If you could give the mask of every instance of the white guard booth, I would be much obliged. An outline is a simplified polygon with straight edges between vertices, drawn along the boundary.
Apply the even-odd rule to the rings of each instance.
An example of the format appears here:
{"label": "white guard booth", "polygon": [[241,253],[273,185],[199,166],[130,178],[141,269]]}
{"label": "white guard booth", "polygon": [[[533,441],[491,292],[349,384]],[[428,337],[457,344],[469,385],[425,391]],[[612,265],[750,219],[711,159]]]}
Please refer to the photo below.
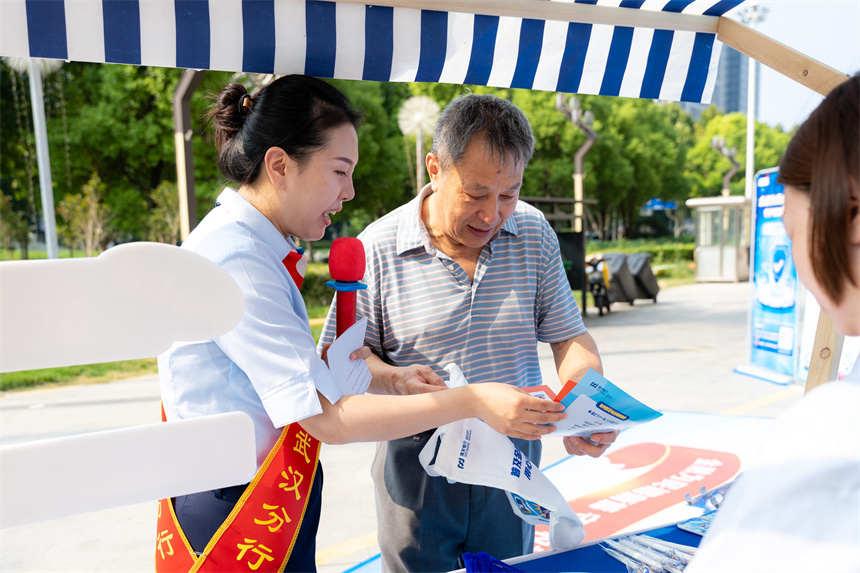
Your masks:
{"label": "white guard booth", "polygon": [[751,201],[742,196],[722,196],[718,197],[689,199],[685,204],[693,211],[696,224],[696,243],[695,256],[696,268],[695,281],[700,282],[738,282],[748,280],[750,264],[750,217]]}

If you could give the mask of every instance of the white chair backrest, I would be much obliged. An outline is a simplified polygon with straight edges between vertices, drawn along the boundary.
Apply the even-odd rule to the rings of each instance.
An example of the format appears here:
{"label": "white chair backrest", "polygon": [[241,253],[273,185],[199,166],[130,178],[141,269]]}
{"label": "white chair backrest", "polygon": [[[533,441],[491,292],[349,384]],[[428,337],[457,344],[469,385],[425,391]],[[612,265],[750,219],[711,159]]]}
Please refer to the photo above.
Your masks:
{"label": "white chair backrest", "polygon": [[[207,259],[179,248],[155,243],[134,243],[113,247],[97,258],[0,262],[0,372],[152,357],[163,352],[178,340],[203,340],[216,337],[234,328],[245,308],[240,290],[229,275]],[[114,430],[0,447],[0,528],[250,482],[257,468],[253,421],[245,414],[236,412],[189,420]]]}
{"label": "white chair backrest", "polygon": [[237,324],[244,310],[241,292],[230,276],[211,261],[180,248],[158,243],[129,243],[112,248],[95,258],[0,262],[2,325],[0,329],[0,372],[153,357],[165,351],[175,340],[204,340],[223,334]]}

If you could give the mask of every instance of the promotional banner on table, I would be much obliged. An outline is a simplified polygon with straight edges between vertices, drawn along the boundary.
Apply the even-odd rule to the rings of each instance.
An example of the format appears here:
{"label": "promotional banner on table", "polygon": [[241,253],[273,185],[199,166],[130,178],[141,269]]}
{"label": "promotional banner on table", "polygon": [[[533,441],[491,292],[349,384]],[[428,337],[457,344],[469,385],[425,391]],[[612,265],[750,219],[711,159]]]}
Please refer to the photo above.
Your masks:
{"label": "promotional banner on table", "polygon": [[[686,496],[696,499],[703,489],[712,491],[735,479],[744,469],[746,461],[757,451],[759,442],[748,438],[752,435],[762,435],[770,429],[773,420],[768,418],[677,412],[664,412],[660,418],[621,432],[616,442],[605,455],[595,459],[587,456],[568,456],[540,470],[555,487],[584,525],[585,537],[582,544],[604,537],[656,528],[701,515],[704,508],[686,503]],[[550,527],[536,525],[535,552],[551,550]],[[381,558],[377,555],[351,569],[349,573],[377,573],[381,571]]]}

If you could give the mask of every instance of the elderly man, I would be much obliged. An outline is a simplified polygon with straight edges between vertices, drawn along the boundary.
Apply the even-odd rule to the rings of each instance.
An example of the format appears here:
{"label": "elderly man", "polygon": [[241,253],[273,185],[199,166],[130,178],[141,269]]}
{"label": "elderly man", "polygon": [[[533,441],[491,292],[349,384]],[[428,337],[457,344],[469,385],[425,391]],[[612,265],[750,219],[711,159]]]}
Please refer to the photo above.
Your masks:
{"label": "elderly man", "polygon": [[[373,375],[371,391],[398,394],[444,390],[443,366],[457,362],[470,383],[505,382],[524,388],[542,383],[536,342],[550,342],[561,381],[580,378],[589,368],[603,371],[595,342],[586,331],[562,266],[556,237],[541,212],[518,200],[524,169],[533,154],[533,137],[525,115],[508,101],[490,95],[471,95],[455,99],[441,114],[426,162],[431,183],[413,200],[373,223],[359,236],[366,248],[367,268],[364,280],[369,288],[358,293],[358,314],[368,318],[366,344],[375,352],[367,362]],[[533,551],[534,530],[513,513],[502,489],[448,483],[444,478],[427,476],[417,457],[433,431],[379,445],[372,472],[377,494],[378,536],[385,571],[446,571],[456,568],[462,552],[485,551],[501,559]],[[567,452],[598,457],[615,440],[617,433],[592,436],[592,443],[575,437],[564,439]],[[512,440],[537,465],[540,461],[540,441]],[[319,348],[334,340],[334,308],[330,310]]]}

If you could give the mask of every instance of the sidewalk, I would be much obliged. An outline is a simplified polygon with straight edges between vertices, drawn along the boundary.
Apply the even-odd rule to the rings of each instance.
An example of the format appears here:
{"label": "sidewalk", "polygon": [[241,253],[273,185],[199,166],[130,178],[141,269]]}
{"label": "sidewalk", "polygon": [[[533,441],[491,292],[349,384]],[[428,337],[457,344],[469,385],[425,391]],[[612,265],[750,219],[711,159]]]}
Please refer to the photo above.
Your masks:
{"label": "sidewalk", "polygon": [[[635,306],[615,304],[610,314],[598,317],[592,308],[585,322],[599,347],[607,378],[650,406],[663,411],[684,411],[774,417],[802,396],[801,386],[784,387],[731,372],[744,361],[749,283],[732,284],[694,284],[660,291],[657,303],[638,301]],[[0,531],[0,570],[9,573],[19,571],[153,571],[155,502],[137,505],[7,529]],[[6,444],[154,422],[158,422],[158,378],[148,377],[107,384],[13,393],[0,396],[0,444]],[[375,506],[369,471],[376,444],[354,444],[346,446],[325,446],[321,455],[325,473],[323,513],[318,538],[317,560],[320,572],[341,572],[377,554]],[[561,386],[555,375],[551,351],[543,344],[539,350],[546,384],[557,389]],[[547,439],[544,444],[543,467],[566,457],[560,440]]]}

